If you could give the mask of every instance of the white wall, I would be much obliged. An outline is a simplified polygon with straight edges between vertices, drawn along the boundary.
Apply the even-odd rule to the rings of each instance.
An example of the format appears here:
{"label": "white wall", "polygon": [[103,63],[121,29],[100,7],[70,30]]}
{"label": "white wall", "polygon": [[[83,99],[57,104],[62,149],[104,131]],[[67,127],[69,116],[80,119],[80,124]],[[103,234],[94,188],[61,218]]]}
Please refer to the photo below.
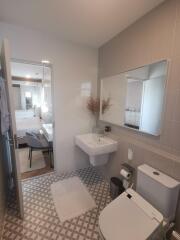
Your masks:
{"label": "white wall", "polygon": [[141,131],[148,132],[152,134],[157,135],[161,133],[162,117],[164,99],[165,91],[165,83],[166,79],[167,65],[166,61],[162,62],[153,64],[150,66],[150,70],[149,79],[143,82],[143,96],[141,112],[140,129]]}
{"label": "white wall", "polygon": [[13,96],[15,109],[20,110],[21,108],[21,98],[20,87],[13,87]]}
{"label": "white wall", "polygon": [[12,56],[15,58],[37,61],[41,61],[43,59],[49,59],[53,65],[53,70],[54,84],[53,88],[54,92],[54,102],[55,134],[55,155],[56,161],[55,165],[57,170],[62,172],[84,167],[89,164],[87,156],[82,152],[78,148],[74,147],[74,136],[77,134],[91,131],[94,122],[91,118],[85,107],[85,97],[81,96],[81,84],[85,82],[91,82],[93,94],[96,95],[97,75],[97,56],[98,52],[97,50],[74,44],[69,42],[65,42],[46,34],[37,31],[25,29],[20,27],[2,23],[0,23],[0,39],[6,37],[10,40],[12,51]]}
{"label": "white wall", "polygon": [[127,89],[126,104],[126,108],[130,109],[131,110],[140,111],[142,100],[142,93],[143,85],[143,81],[139,80],[140,81],[128,81],[127,84]]}

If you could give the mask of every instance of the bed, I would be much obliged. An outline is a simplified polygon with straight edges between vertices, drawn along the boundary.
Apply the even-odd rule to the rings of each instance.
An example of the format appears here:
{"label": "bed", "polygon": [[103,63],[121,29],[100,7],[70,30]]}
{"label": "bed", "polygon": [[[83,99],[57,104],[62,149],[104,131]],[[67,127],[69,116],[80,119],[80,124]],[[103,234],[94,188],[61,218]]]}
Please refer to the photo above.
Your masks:
{"label": "bed", "polygon": [[49,124],[42,124],[42,131],[44,135],[46,138],[46,139],[49,143],[53,142],[53,124],[51,123],[47,123]]}
{"label": "bed", "polygon": [[16,123],[17,137],[21,139],[23,143],[23,138],[26,134],[27,131],[38,131],[40,130],[42,126],[42,122],[38,116],[34,116],[34,111],[32,110],[17,110],[15,111]]}

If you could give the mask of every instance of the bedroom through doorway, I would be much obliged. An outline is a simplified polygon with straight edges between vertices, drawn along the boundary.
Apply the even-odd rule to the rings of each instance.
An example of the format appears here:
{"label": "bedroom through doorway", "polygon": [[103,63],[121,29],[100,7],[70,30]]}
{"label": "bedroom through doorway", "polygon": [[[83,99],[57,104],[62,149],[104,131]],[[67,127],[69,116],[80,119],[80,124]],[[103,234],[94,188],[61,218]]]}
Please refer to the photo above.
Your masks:
{"label": "bedroom through doorway", "polygon": [[54,170],[53,151],[53,115],[52,92],[52,65],[47,61],[42,61],[42,63],[37,63],[13,59],[12,58],[11,64],[12,84],[14,104],[16,128],[16,142],[18,150],[20,170],[22,179],[40,175]]}

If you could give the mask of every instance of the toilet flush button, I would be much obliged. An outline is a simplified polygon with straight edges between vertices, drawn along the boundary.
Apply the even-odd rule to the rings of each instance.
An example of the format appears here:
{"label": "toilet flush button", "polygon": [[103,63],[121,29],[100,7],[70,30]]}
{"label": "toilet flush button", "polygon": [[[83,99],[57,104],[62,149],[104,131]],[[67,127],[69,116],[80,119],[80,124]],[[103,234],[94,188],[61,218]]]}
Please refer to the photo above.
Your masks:
{"label": "toilet flush button", "polygon": [[127,196],[130,200],[132,197],[132,195],[131,194],[127,194]]}

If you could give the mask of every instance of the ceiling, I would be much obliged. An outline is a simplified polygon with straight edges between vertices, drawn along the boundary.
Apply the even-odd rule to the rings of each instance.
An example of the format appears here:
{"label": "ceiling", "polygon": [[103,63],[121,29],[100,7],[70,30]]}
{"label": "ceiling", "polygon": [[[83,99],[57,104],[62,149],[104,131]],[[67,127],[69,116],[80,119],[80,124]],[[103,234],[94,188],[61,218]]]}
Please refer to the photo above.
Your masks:
{"label": "ceiling", "polygon": [[165,0],[0,0],[0,21],[16,24],[54,34],[55,35],[64,39],[79,43],[93,47],[98,47],[102,45],[152,9]]}
{"label": "ceiling", "polygon": [[17,77],[24,78],[28,80],[29,79],[45,79],[46,81],[49,80],[50,82],[51,78],[51,68],[49,67],[44,67],[40,65],[38,65],[27,63],[11,62],[11,72],[12,76]]}

